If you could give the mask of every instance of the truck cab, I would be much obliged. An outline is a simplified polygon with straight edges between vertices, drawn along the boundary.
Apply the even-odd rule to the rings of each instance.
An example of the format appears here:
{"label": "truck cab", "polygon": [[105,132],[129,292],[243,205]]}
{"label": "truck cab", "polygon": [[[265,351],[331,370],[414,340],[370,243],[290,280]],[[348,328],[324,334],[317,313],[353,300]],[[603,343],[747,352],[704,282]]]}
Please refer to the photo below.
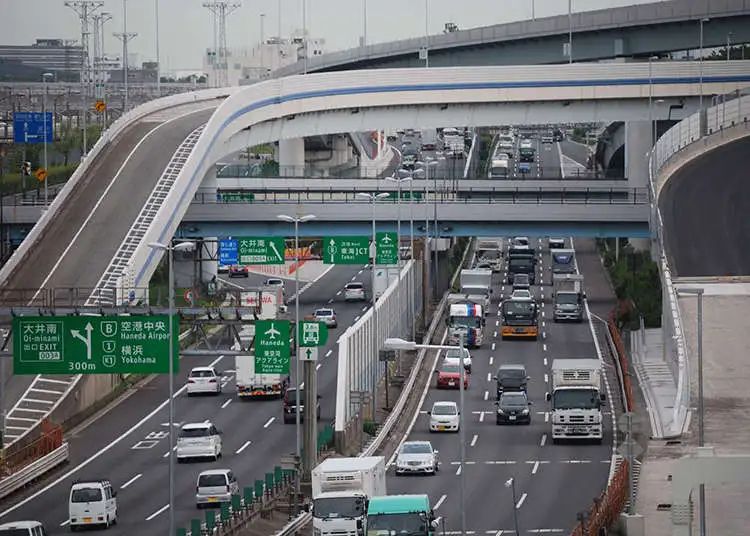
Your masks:
{"label": "truck cab", "polygon": [[605,403],[606,398],[602,391],[601,364],[598,359],[586,358],[582,359],[554,359],[552,363],[552,392],[547,394],[546,399],[552,403],[552,413],[551,418],[553,443],[556,443],[563,439],[591,439],[598,443],[602,442],[603,432],[602,407]]}
{"label": "truck cab", "polygon": [[483,343],[483,329],[485,322],[482,306],[478,304],[469,302],[462,303],[454,303],[449,306],[449,315],[447,320],[448,330],[448,338],[449,344],[458,344],[462,338],[464,346],[479,348]]}
{"label": "truck cab", "polygon": [[538,307],[535,301],[526,299],[509,299],[502,302],[500,311],[502,324],[501,331],[502,339],[513,338],[530,338],[534,340],[538,339]]}
{"label": "truck cab", "polygon": [[550,249],[550,253],[551,269],[553,274],[560,273],[576,273],[575,253],[575,249],[565,248],[560,248],[558,249]]}
{"label": "truck cab", "polygon": [[406,534],[410,536],[430,536],[437,535],[437,528],[438,524],[429,503],[429,497],[425,494],[419,495],[394,495],[374,497],[369,502],[367,512],[367,536],[388,536]]}
{"label": "truck cab", "polygon": [[559,274],[553,274],[553,320],[556,322],[566,321],[583,322],[585,315],[584,313],[585,307],[584,301],[586,297],[585,293],[582,288],[583,276],[576,274]]}

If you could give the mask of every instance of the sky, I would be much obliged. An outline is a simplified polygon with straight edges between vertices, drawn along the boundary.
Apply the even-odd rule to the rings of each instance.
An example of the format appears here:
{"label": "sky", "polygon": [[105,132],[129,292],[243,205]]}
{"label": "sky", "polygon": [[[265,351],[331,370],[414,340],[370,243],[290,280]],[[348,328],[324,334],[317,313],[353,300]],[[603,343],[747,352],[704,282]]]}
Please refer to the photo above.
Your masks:
{"label": "sky", "polygon": [[[213,42],[212,19],[207,8],[201,7],[205,0],[125,0],[127,4],[128,31],[139,34],[129,43],[130,52],[138,53],[139,62],[156,59],[156,42],[155,5],[159,5],[159,26],[161,58],[164,71],[200,69],[203,53]],[[363,32],[363,5],[367,6],[367,43],[388,41],[425,35],[425,0],[306,0],[309,35],[326,39],[326,52],[356,47]],[[74,11],[64,5],[64,0],[0,0],[0,42],[7,45],[32,44],[36,38],[80,39],[80,22]],[[567,13],[568,0],[426,0],[429,4],[428,26],[430,33],[441,33],[445,22],[454,22],[462,29],[532,18],[532,3],[537,17]],[[256,46],[260,39],[260,14],[265,13],[265,37],[278,34],[280,5],[281,11],[281,32],[285,36],[302,27],[302,0],[232,0],[241,5],[227,18],[227,38],[229,48]],[[118,55],[122,45],[111,33],[123,31],[123,0],[103,0],[104,6],[99,10],[110,12],[114,18],[105,27],[105,50],[111,55]],[[572,12],[644,3],[654,0],[572,0]]]}

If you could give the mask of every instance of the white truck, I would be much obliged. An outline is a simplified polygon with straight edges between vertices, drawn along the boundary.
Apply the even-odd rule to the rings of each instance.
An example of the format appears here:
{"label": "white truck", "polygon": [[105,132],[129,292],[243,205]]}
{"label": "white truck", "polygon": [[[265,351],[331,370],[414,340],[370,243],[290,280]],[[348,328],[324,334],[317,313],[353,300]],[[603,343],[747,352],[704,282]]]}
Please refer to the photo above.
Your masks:
{"label": "white truck", "polygon": [[366,532],[367,503],[371,497],[387,495],[385,459],[379,455],[374,457],[328,458],[312,470],[313,524],[313,533],[317,536],[364,536]]}
{"label": "white truck", "polygon": [[559,273],[553,273],[553,318],[554,322],[567,321],[583,322],[584,318],[584,300],[586,296],[583,290],[583,276],[579,274]]}
{"label": "white truck", "polygon": [[289,374],[255,373],[255,357],[252,353],[252,343],[255,331],[255,325],[250,325],[242,328],[239,334],[241,346],[237,342],[233,346],[233,350],[248,349],[248,355],[235,355],[236,387],[238,398],[258,398],[281,397],[285,392],[290,380]]}
{"label": "white truck", "polygon": [[550,255],[551,269],[553,274],[560,273],[575,273],[576,271],[575,250],[571,248],[561,248],[557,249],[550,249]]}
{"label": "white truck", "polygon": [[257,311],[254,318],[259,319],[275,319],[287,312],[287,308],[284,304],[284,291],[282,287],[267,287],[240,292],[240,302],[242,307],[255,307]]}
{"label": "white truck", "polygon": [[480,304],[485,314],[488,314],[492,291],[491,287],[492,273],[492,269],[465,269],[460,271],[460,277],[459,277],[461,293],[473,297],[469,300]]}
{"label": "white truck", "polygon": [[592,439],[600,443],[603,437],[603,424],[601,407],[605,404],[606,396],[602,391],[602,368],[599,359],[585,358],[583,359],[554,359],[552,363],[552,392],[546,395],[548,401],[552,401],[552,439],[554,444],[563,439]]}
{"label": "white truck", "polygon": [[469,346],[477,348],[483,344],[483,329],[485,324],[485,320],[483,315],[484,311],[481,305],[466,301],[468,302],[451,303],[449,306],[449,315],[447,320],[449,344],[459,344],[463,337],[464,346]]}
{"label": "white truck", "polygon": [[376,300],[380,298],[392,282],[398,278],[398,267],[378,266],[375,267],[374,286],[374,293]]}
{"label": "white truck", "polygon": [[498,272],[502,270],[503,266],[503,242],[502,238],[488,237],[478,237],[475,250],[476,254],[476,259],[478,267],[482,267],[486,266],[494,272]]}

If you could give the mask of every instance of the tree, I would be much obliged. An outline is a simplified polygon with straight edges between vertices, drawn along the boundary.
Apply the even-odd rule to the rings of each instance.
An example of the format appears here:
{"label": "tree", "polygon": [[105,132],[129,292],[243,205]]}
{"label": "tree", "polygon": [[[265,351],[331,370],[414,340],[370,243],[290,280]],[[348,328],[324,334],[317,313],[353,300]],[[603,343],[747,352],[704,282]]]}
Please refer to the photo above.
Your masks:
{"label": "tree", "polygon": [[71,152],[76,149],[81,147],[82,143],[82,138],[79,130],[73,128],[68,125],[62,131],[59,141],[55,142],[54,147],[56,151],[63,155],[64,163],[65,167],[69,164],[69,160]]}

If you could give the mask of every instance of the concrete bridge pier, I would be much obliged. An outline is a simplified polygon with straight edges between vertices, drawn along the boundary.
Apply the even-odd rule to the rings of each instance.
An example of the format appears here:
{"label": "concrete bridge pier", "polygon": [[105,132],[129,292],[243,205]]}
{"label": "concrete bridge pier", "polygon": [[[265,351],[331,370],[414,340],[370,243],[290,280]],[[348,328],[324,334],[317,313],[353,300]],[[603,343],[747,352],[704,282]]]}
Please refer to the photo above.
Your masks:
{"label": "concrete bridge pier", "polygon": [[[649,155],[653,142],[652,123],[648,121],[626,121],[625,126],[625,175],[628,179],[627,186],[631,188],[648,188],[649,182],[648,168]],[[640,251],[649,251],[651,247],[650,240],[641,238],[630,238],[629,241],[633,248]]]}
{"label": "concrete bridge pier", "polygon": [[293,139],[279,140],[279,175],[289,177],[300,177],[304,176],[305,160],[305,149],[304,138],[297,138]]}

